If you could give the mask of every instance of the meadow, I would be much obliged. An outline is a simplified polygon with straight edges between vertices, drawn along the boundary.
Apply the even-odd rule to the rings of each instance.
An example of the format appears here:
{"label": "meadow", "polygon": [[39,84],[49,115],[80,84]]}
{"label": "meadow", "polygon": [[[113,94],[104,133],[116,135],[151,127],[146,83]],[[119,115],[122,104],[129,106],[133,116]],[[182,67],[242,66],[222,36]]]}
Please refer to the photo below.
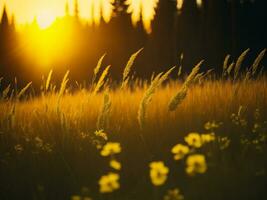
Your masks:
{"label": "meadow", "polygon": [[212,70],[204,71],[200,68],[206,63],[202,61],[193,67],[191,73],[185,74],[182,66],[171,68],[167,71],[157,74],[153,73],[149,80],[142,80],[133,76],[135,60],[141,52],[141,50],[131,56],[122,75],[122,82],[112,81],[108,74],[112,68],[102,66],[104,55],[98,62],[94,70],[94,76],[86,85],[69,80],[69,71],[63,77],[61,85],[57,87],[53,82],[53,70],[45,76],[39,92],[33,91],[32,82],[19,90],[15,82],[5,86],[1,85],[0,118],[0,200],[20,199],[83,200],[113,199],[134,200],[151,199],[155,200],[210,199],[266,199],[267,173],[267,78],[261,63],[266,51],[264,49],[250,66],[244,66],[243,62],[250,50],[243,52],[237,59],[232,61],[230,55],[226,56],[219,74]]}

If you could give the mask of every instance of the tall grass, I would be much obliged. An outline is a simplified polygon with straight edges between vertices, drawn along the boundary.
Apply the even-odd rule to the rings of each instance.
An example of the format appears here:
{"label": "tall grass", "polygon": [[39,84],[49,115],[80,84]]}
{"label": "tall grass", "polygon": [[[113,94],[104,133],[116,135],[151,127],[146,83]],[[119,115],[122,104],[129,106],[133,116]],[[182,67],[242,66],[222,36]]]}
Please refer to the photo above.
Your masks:
{"label": "tall grass", "polygon": [[[186,79],[181,88],[171,99],[169,105],[169,109],[170,111],[174,111],[177,107],[183,101],[187,95],[188,88],[193,84],[194,80],[196,80],[197,76],[201,74],[197,74],[199,73],[200,67],[203,62],[204,61],[201,61],[194,67],[189,75]],[[203,75],[199,76],[201,77]]]}
{"label": "tall grass", "polygon": [[19,100],[22,96],[29,88],[31,86],[32,82],[28,83],[25,87],[21,89],[19,93],[17,94],[16,98]]}
{"label": "tall grass", "polygon": [[248,49],[246,50],[239,56],[235,65],[234,72],[234,80],[236,80],[239,75],[240,70],[243,62],[246,56],[250,50],[251,49]]}
{"label": "tall grass", "polygon": [[126,87],[127,87],[128,81],[129,83],[130,76],[130,72],[135,60],[136,60],[137,57],[143,49],[144,48],[142,48],[132,55],[131,56],[127,63],[123,72],[122,84],[121,87],[122,89]]}
{"label": "tall grass", "polygon": [[105,53],[99,60],[95,68],[94,67],[94,72],[92,80],[92,84],[93,86],[95,82],[99,72],[102,65],[102,63],[106,55]]}
{"label": "tall grass", "polygon": [[45,91],[48,92],[49,89],[52,76],[53,70],[50,70],[50,71],[47,78],[45,87]]}
{"label": "tall grass", "polygon": [[142,129],[144,126],[146,118],[146,114],[148,105],[152,99],[152,98],[156,91],[156,89],[158,89],[164,81],[166,81],[169,76],[171,73],[175,68],[176,67],[174,67],[165,72],[164,74],[163,72],[158,74],[151,83],[147,90],[145,92],[139,106],[138,113],[138,120],[140,128]]}
{"label": "tall grass", "polygon": [[[7,196],[21,197],[21,193],[36,193],[35,186],[45,185],[43,192],[53,199],[65,199],[76,192],[81,186],[84,193],[83,198],[90,193],[83,186],[92,188],[90,195],[98,199],[151,199],[151,187],[148,183],[148,165],[151,160],[165,160],[171,172],[169,185],[155,188],[154,197],[158,198],[167,187],[182,186],[187,199],[197,199],[208,195],[207,199],[225,199],[224,195],[218,196],[218,188],[234,188],[238,191],[233,194],[247,194],[242,181],[234,183],[236,178],[243,178],[250,181],[257,180],[253,185],[249,184],[249,189],[253,188],[257,195],[262,181],[266,176],[262,167],[266,160],[266,140],[267,98],[267,76],[259,70],[260,63],[264,57],[266,49],[260,53],[247,71],[243,71],[241,66],[249,50],[240,55],[236,62],[230,62],[230,54],[226,57],[222,68],[223,74],[216,79],[213,68],[203,73],[201,69],[202,61],[195,65],[188,76],[182,73],[182,66],[178,70],[179,79],[171,79],[171,74],[177,76],[176,68],[172,67],[168,71],[152,75],[150,81],[137,79],[130,81],[130,76],[134,62],[141,50],[131,56],[124,70],[122,84],[109,88],[107,79],[109,74],[110,66],[106,67],[100,76],[100,71],[104,56],[100,59],[94,72],[94,77],[90,88],[77,84],[79,89],[73,92],[69,88],[69,71],[64,75],[60,87],[53,85],[51,70],[43,84],[44,95],[31,97],[31,82],[21,89],[17,89],[17,83],[10,83],[5,86],[1,85],[0,102],[0,166],[6,173],[2,173],[0,184],[18,184],[19,188],[6,186],[6,191],[11,191]],[[215,143],[202,149],[192,149],[191,153],[207,153],[208,173],[195,177],[188,181],[180,167],[187,163],[183,161],[174,163],[170,156],[171,148],[178,143],[183,143],[185,135],[190,132],[202,132],[206,131],[215,132],[214,127],[207,129],[203,126],[207,122],[211,122],[210,126],[222,125],[214,135],[219,139]],[[119,141],[122,146],[122,154],[117,157],[112,154],[108,161],[122,161],[121,185],[122,192],[110,196],[98,195],[98,190],[95,186],[100,176],[109,169],[105,160],[103,161],[96,146],[101,149],[108,142]],[[32,185],[25,186],[25,176],[31,180]],[[143,144],[139,144],[141,135]],[[144,156],[149,151],[150,156]],[[26,199],[32,199],[29,194]],[[264,133],[258,137],[257,133]],[[24,186],[32,188],[27,190]],[[133,194],[128,193],[133,189]],[[207,186],[215,188],[211,190]]]}
{"label": "tall grass", "polygon": [[103,86],[105,84],[105,80],[108,74],[109,70],[111,66],[109,66],[111,65],[107,66],[101,75],[97,83],[94,88],[93,93],[93,95],[97,94]]}
{"label": "tall grass", "polygon": [[108,123],[109,117],[111,106],[111,102],[110,97],[107,91],[106,91],[104,95],[104,98],[102,107],[98,117],[97,124],[97,130],[105,130],[106,127]]}

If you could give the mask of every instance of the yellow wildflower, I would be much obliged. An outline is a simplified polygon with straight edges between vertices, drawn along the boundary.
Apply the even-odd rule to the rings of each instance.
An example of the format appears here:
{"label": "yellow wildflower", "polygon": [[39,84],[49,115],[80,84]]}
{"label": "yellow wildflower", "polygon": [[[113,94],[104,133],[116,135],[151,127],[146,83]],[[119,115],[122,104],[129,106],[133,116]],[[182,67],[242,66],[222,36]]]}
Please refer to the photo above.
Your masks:
{"label": "yellow wildflower", "polygon": [[151,162],[150,165],[150,177],[153,185],[158,186],[163,185],[167,179],[167,178],[169,171],[168,167],[165,166],[163,162],[159,161],[160,162]]}
{"label": "yellow wildflower", "polygon": [[215,140],[215,136],[214,133],[209,133],[211,134],[201,134],[201,139],[203,143],[207,143],[211,142]]}
{"label": "yellow wildflower", "polygon": [[168,190],[167,194],[164,196],[163,200],[183,200],[184,198],[184,196],[183,196],[178,188],[176,188],[172,190]]}
{"label": "yellow wildflower", "polygon": [[186,170],[187,174],[191,175],[192,176],[196,174],[197,173],[201,173],[201,174],[206,172],[207,168],[206,160],[204,155],[198,154],[194,154],[196,155],[192,155],[187,158],[186,162],[187,166]]}
{"label": "yellow wildflower", "polygon": [[105,130],[97,130],[99,131],[95,131],[95,135],[98,137],[103,138],[106,142],[108,140],[108,136],[107,135],[104,131]]}
{"label": "yellow wildflower", "polygon": [[179,144],[175,145],[172,149],[173,150],[171,150],[174,155],[174,160],[179,160],[183,158],[184,158],[185,155],[189,153],[189,147],[185,145]]}
{"label": "yellow wildflower", "polygon": [[109,142],[102,148],[101,155],[104,156],[108,156],[120,153],[121,152],[121,148],[120,143],[117,143]]}
{"label": "yellow wildflower", "polygon": [[113,173],[109,173],[109,174],[102,176],[99,181],[100,191],[102,193],[109,193],[120,188],[120,185],[118,181],[120,177],[119,174]]}
{"label": "yellow wildflower", "polygon": [[110,167],[111,167],[116,170],[120,170],[121,168],[121,163],[113,159],[110,161]]}
{"label": "yellow wildflower", "polygon": [[213,122],[209,122],[205,123],[204,128],[207,130],[213,130],[219,128],[219,127],[221,124],[220,123],[216,123],[214,120]]}
{"label": "yellow wildflower", "polygon": [[201,135],[200,137],[199,133],[193,132],[194,133],[189,133],[185,138],[186,143],[190,146],[197,148],[200,148],[202,146]]}

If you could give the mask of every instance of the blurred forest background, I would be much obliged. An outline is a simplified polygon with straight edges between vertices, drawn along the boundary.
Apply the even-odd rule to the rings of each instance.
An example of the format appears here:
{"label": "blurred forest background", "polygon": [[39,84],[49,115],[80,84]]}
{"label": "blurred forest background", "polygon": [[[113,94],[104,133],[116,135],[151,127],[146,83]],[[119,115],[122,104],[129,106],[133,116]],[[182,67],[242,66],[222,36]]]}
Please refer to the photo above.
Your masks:
{"label": "blurred forest background", "polygon": [[40,29],[36,20],[20,29],[16,26],[16,16],[5,6],[2,11],[0,30],[0,76],[4,76],[6,81],[13,81],[15,76],[22,83],[29,81],[39,84],[42,74],[46,74],[53,68],[56,77],[61,79],[66,70],[70,69],[71,79],[79,81],[88,80],[92,76],[93,70],[99,58],[106,52],[105,64],[112,64],[111,74],[113,79],[120,79],[124,67],[130,55],[143,47],[145,48],[135,64],[136,75],[143,78],[150,77],[153,71],[157,72],[168,69],[172,66],[181,64],[180,55],[184,54],[182,64],[184,70],[189,71],[201,59],[205,59],[204,69],[214,68],[220,70],[224,57],[229,54],[236,58],[244,49],[251,48],[249,59],[255,59],[256,54],[267,46],[267,0],[261,0],[185,0],[178,10],[176,0],[159,0],[155,12],[150,31],[140,22],[133,26],[131,20],[131,14],[127,12],[127,7],[124,0],[114,0],[113,5],[113,13],[111,19],[107,24],[102,17],[100,25],[86,23],[79,15],[79,1],[75,1],[74,10],[69,10],[68,4],[65,5],[65,16],[57,18],[49,28]]}

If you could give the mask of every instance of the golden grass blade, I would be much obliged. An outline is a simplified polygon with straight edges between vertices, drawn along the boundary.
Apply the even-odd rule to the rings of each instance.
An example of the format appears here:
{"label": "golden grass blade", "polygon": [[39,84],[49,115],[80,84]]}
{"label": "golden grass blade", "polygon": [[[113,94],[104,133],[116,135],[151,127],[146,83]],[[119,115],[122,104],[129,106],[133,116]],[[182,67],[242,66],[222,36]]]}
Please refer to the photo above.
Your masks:
{"label": "golden grass blade", "polygon": [[221,75],[225,76],[226,75],[227,67],[228,69],[228,64],[230,59],[230,55],[229,54],[225,57],[223,65],[223,74]]}
{"label": "golden grass blade", "polygon": [[236,80],[239,74],[241,66],[246,56],[250,50],[251,49],[248,49],[244,51],[238,58],[235,66],[234,73],[234,80]]}
{"label": "golden grass blade", "polygon": [[32,82],[30,82],[22,89],[21,90],[18,94],[17,97],[17,99],[21,99],[20,98],[27,90],[30,86],[31,86]]}
{"label": "golden grass blade", "polygon": [[68,79],[69,73],[69,69],[65,74],[61,83],[61,84],[58,96],[60,98],[64,93],[66,89],[68,81],[70,80]]}
{"label": "golden grass blade", "polygon": [[47,78],[46,83],[45,91],[48,91],[50,84],[53,71],[54,70],[50,70],[50,71]]}
{"label": "golden grass blade", "polygon": [[139,105],[138,113],[137,117],[140,128],[143,129],[145,122],[146,117],[147,107],[153,96],[157,88],[168,78],[170,74],[175,68],[176,67],[173,67],[170,69],[165,73],[162,72],[157,75],[152,82],[149,87],[145,92],[143,97]]}
{"label": "golden grass blade", "polygon": [[235,63],[233,63],[235,62],[231,63],[227,69],[227,73],[229,77],[230,76],[233,69],[234,69]]}
{"label": "golden grass blade", "polygon": [[108,122],[109,112],[110,114],[111,102],[110,97],[108,93],[106,91],[104,95],[104,100],[102,108],[100,113],[98,117],[97,124],[97,130],[105,130],[105,128]]}
{"label": "golden grass blade", "polygon": [[94,95],[98,93],[104,84],[105,82],[105,78],[107,77],[109,70],[111,66],[110,64],[109,66],[107,66],[101,75],[101,76],[98,81],[93,92]]}
{"label": "golden grass blade", "polygon": [[95,67],[94,71],[94,75],[97,76],[98,73],[102,64],[103,60],[106,55],[105,53],[103,56],[102,54],[102,56],[99,60],[96,67]]}
{"label": "golden grass blade", "polygon": [[176,110],[177,107],[182,103],[185,98],[186,98],[188,89],[187,86],[183,85],[181,89],[178,92],[172,99],[170,102],[168,108],[169,106],[169,111],[173,111]]}
{"label": "golden grass blade", "polygon": [[182,88],[172,97],[169,103],[169,111],[174,111],[182,102],[186,97],[187,95],[188,88],[199,78],[203,76],[203,74],[199,74],[200,67],[204,60],[202,60],[194,67],[189,75],[183,84]]}
{"label": "golden grass blade", "polygon": [[10,84],[3,90],[2,95],[2,99],[5,99],[7,96],[10,90],[11,84]]}
{"label": "golden grass blade", "polygon": [[258,67],[266,52],[266,49],[262,50],[255,60],[252,66],[252,75],[255,75],[257,71]]}
{"label": "golden grass blade", "polygon": [[155,72],[153,72],[150,79],[151,83],[153,81],[155,76]]}
{"label": "golden grass blade", "polygon": [[99,72],[102,65],[104,59],[106,55],[105,53],[98,61],[98,62],[95,68],[94,69],[94,73],[92,81],[92,83],[93,85],[95,81]]}
{"label": "golden grass blade", "polygon": [[136,60],[137,57],[143,49],[142,47],[141,49],[136,52],[137,53],[132,54],[125,67],[123,74],[122,84],[122,88],[125,88],[123,87],[127,86],[129,80],[129,76],[130,72],[135,60]]}
{"label": "golden grass blade", "polygon": [[202,73],[198,73],[195,77],[194,79],[194,83],[200,83],[200,82],[204,77],[206,75],[203,71]]}
{"label": "golden grass blade", "polygon": [[186,79],[185,83],[184,83],[186,87],[189,87],[194,81],[194,80],[200,69],[200,67],[204,61],[205,60],[201,60],[192,70],[188,77]]}

